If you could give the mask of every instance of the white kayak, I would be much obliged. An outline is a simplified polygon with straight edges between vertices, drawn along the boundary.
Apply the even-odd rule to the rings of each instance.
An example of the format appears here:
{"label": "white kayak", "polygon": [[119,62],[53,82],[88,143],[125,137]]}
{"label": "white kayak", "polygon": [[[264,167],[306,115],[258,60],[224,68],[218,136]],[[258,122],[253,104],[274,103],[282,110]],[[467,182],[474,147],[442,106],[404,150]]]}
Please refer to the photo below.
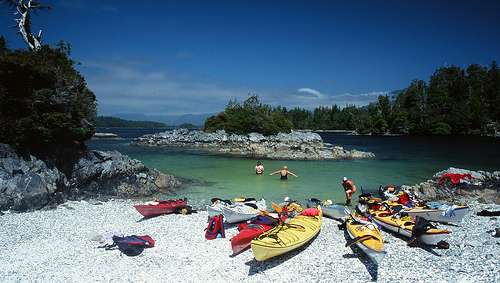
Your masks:
{"label": "white kayak", "polygon": [[461,222],[463,218],[466,214],[470,212],[470,208],[467,206],[454,206],[449,207],[445,208],[434,209],[420,208],[411,208],[403,210],[410,216],[413,217],[421,217],[429,221],[439,222],[446,223],[457,223]]}
{"label": "white kayak", "polygon": [[316,199],[308,199],[307,202],[307,207],[315,207],[319,204],[322,210],[324,216],[331,218],[344,220],[350,213],[348,209],[345,206],[341,205],[334,204],[330,201],[328,200],[323,202]]}
{"label": "white kayak", "polygon": [[209,217],[212,217],[223,213],[222,209],[224,208],[222,207],[230,207],[234,205],[244,204],[257,207],[258,210],[266,210],[266,203],[264,199],[262,199],[258,201],[252,200],[254,201],[238,202],[234,203],[236,204],[230,204],[226,202],[222,201],[217,201],[211,205],[206,206]]}
{"label": "white kayak", "polygon": [[222,212],[225,222],[230,223],[237,223],[241,222],[246,221],[255,217],[260,214],[260,210],[241,203],[237,203],[226,207],[222,207]]}

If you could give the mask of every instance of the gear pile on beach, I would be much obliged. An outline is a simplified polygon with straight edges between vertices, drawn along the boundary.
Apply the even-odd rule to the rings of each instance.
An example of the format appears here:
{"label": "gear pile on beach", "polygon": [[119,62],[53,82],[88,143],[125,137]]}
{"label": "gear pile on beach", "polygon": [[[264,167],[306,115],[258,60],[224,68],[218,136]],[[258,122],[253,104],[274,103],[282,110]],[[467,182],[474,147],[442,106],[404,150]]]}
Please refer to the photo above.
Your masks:
{"label": "gear pile on beach", "polygon": [[[272,203],[272,209],[268,210],[265,199],[246,198],[242,197],[229,200],[214,198],[206,208],[208,215],[207,227],[205,229],[205,239],[212,240],[225,237],[225,227],[237,227],[238,233],[230,241],[234,257],[250,248],[256,261],[264,261],[300,248],[314,239],[320,232],[324,216],[337,220],[339,225],[339,229],[347,231],[346,247],[355,245],[376,265],[380,264],[386,254],[383,236],[379,230],[383,229],[392,233],[407,241],[408,247],[427,246],[442,249],[449,249],[449,243],[445,241],[452,234],[450,230],[440,227],[438,223],[460,223],[465,215],[470,212],[470,207],[462,204],[447,204],[435,202],[427,202],[419,198],[412,192],[390,185],[380,188],[378,197],[368,193],[360,194],[358,204],[353,208],[339,204],[335,204],[330,200],[308,199],[304,205],[287,197],[281,204]],[[146,218],[175,212],[185,214],[193,212],[186,199],[157,201],[133,206]]]}

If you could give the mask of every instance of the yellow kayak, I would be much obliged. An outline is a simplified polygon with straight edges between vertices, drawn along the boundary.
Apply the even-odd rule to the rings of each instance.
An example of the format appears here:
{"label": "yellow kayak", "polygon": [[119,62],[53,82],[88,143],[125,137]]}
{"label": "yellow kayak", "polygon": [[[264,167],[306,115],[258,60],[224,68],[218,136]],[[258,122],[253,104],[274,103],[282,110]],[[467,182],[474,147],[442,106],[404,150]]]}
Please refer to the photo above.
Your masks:
{"label": "yellow kayak", "polygon": [[349,235],[353,241],[345,245],[356,244],[374,263],[379,264],[385,255],[383,238],[377,226],[372,223],[367,219],[363,220],[357,217],[349,216],[346,220],[346,228]]}
{"label": "yellow kayak", "polygon": [[[415,221],[409,216],[397,217],[397,216],[385,211],[370,211],[373,217],[373,221],[377,224],[388,230],[392,231],[404,236],[408,237],[412,237],[413,229],[415,225]],[[449,230],[443,229],[431,228],[418,237],[422,242],[428,245],[437,245],[441,241],[445,240],[451,232]]]}
{"label": "yellow kayak", "polygon": [[319,208],[319,216],[307,216],[299,215],[290,219],[285,223],[279,225],[259,236],[259,237],[251,241],[251,248],[256,260],[262,261],[287,253],[300,247],[307,243],[319,233],[322,222],[322,212]]}

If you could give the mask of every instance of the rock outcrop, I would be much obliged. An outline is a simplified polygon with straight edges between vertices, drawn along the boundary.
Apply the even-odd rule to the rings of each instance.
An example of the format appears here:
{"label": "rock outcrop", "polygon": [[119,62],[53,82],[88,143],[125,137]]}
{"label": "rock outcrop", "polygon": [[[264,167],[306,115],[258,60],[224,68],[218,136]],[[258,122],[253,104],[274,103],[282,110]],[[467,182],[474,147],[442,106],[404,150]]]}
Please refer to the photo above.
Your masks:
{"label": "rock outcrop", "polygon": [[[403,189],[409,190],[414,192],[419,196],[425,199],[432,200],[439,200],[450,201],[452,202],[457,199],[471,200],[472,199],[485,203],[493,203],[500,204],[500,171],[491,172],[479,171],[474,171],[450,167],[449,169],[436,173],[432,178],[422,183],[411,186],[402,186]],[[439,184],[439,180],[444,173],[465,174],[470,174],[472,177],[471,181],[465,180],[456,185],[450,184],[448,181],[441,185]]]}
{"label": "rock outcrop", "polygon": [[49,168],[46,163],[32,156],[27,160],[19,158],[15,152],[7,144],[0,144],[0,210],[11,209],[21,211],[41,208],[53,202],[57,202],[63,199],[62,191],[68,186],[67,177],[56,168]]}
{"label": "rock outcrop", "polygon": [[27,159],[20,158],[8,145],[0,144],[0,210],[28,211],[54,205],[63,202],[68,199],[78,199],[102,196],[129,197],[148,196],[172,190],[180,186],[180,181],[172,176],[164,174],[154,169],[149,169],[139,161],[128,157],[118,152],[88,151],[75,163],[71,176],[67,176],[54,167],[50,167],[43,161],[31,156]]}
{"label": "rock outcrop", "polygon": [[141,162],[115,151],[106,152],[102,151],[88,151],[82,156],[74,166],[73,172],[69,181],[71,194],[76,196],[85,195],[97,195],[95,194],[123,197],[130,197],[149,196],[161,192],[167,192],[179,186],[180,182],[172,176],[163,174],[154,169],[150,170]]}
{"label": "rock outcrop", "polygon": [[145,135],[134,140],[133,144],[144,146],[156,146],[179,147],[202,150],[218,154],[227,154],[248,157],[274,159],[302,160],[345,159],[370,158],[376,157],[373,153],[354,150],[347,150],[339,146],[332,146],[323,142],[322,138],[318,134],[310,132],[293,132],[289,134],[281,133],[270,136],[264,136],[258,133],[251,133],[247,135],[243,135],[229,134],[222,130],[214,133],[208,133],[197,130],[190,131],[186,129],[178,129],[169,131],[149,135]]}

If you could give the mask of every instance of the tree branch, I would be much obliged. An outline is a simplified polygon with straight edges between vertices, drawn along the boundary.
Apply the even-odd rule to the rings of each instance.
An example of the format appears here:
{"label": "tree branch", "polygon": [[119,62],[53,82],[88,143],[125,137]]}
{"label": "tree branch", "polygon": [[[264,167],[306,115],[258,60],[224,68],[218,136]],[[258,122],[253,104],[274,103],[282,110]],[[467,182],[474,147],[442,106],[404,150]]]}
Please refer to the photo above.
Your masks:
{"label": "tree branch", "polygon": [[31,12],[42,9],[50,9],[50,7],[43,5],[39,2],[31,0],[18,0],[16,3],[16,0],[3,0],[6,4],[12,6],[16,8],[16,12],[13,14],[19,16],[15,21],[17,25],[18,32],[22,35],[23,39],[31,50],[35,51],[41,48],[42,30],[39,31],[38,35],[32,34],[31,29]]}

